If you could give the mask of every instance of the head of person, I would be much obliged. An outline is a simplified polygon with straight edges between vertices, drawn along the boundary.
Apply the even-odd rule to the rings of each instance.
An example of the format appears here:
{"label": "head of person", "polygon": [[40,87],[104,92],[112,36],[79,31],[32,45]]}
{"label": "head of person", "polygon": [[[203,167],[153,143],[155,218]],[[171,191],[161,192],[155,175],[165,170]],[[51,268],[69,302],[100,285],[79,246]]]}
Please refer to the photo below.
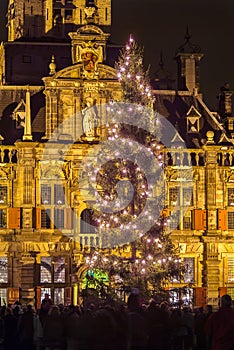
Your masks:
{"label": "head of person", "polygon": [[231,307],[232,303],[232,299],[230,295],[226,294],[222,296],[221,299],[221,307]]}
{"label": "head of person", "polygon": [[140,294],[131,293],[129,296],[127,303],[128,307],[128,308],[130,311],[134,311],[140,308],[141,306],[141,299],[139,295]]}

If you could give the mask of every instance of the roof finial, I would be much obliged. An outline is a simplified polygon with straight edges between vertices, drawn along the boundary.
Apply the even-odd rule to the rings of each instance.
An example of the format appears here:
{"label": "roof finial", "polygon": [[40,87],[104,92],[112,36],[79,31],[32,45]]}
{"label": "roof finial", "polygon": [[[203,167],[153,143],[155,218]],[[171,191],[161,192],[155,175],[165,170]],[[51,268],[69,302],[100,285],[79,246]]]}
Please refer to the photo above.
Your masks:
{"label": "roof finial", "polygon": [[164,67],[163,54],[161,50],[160,54],[160,58],[159,65],[162,69]]}
{"label": "roof finial", "polygon": [[50,62],[49,67],[50,71],[49,74],[52,75],[56,73],[56,70],[55,57],[53,54],[51,58],[51,64]]}
{"label": "roof finial", "polygon": [[190,41],[191,37],[190,33],[189,32],[189,27],[187,24],[186,29],[186,31],[184,39],[185,40],[183,44],[176,50],[176,54],[181,53],[199,53],[201,52],[201,48],[199,46],[195,45]]}
{"label": "roof finial", "polygon": [[185,37],[184,37],[187,42],[190,40],[191,36],[189,32],[189,28],[188,24],[187,24]]}

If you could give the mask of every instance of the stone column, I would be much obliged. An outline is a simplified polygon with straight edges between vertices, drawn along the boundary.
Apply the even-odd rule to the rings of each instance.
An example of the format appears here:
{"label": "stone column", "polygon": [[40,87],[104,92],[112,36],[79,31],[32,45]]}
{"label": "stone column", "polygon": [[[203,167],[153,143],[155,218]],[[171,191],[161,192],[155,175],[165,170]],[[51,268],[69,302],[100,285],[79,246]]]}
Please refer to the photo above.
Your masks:
{"label": "stone column", "polygon": [[19,166],[17,171],[18,175],[18,179],[17,184],[18,188],[17,191],[20,191],[21,203],[19,203],[22,210],[22,229],[32,233],[33,221],[33,217],[34,199],[35,188],[34,175],[36,164],[34,157],[34,151],[36,144],[32,142],[18,142],[17,144],[19,152],[19,156],[18,160],[19,162]]}
{"label": "stone column", "polygon": [[203,283],[207,288],[207,302],[211,304],[217,304],[218,296],[218,291],[220,280],[220,276],[219,245],[217,242],[217,202],[216,193],[217,195],[218,172],[217,153],[220,148],[219,146],[215,146],[213,139],[214,133],[211,131],[207,131],[207,138],[208,140],[206,146],[204,146],[205,154],[205,178],[204,185],[205,197],[207,212],[207,230],[204,237],[203,235],[204,249],[203,263],[204,268],[203,275]]}
{"label": "stone column", "polygon": [[83,133],[82,121],[81,104],[81,93],[80,89],[75,89],[73,93],[74,93],[74,113],[73,138],[74,142],[80,139],[80,138]]}

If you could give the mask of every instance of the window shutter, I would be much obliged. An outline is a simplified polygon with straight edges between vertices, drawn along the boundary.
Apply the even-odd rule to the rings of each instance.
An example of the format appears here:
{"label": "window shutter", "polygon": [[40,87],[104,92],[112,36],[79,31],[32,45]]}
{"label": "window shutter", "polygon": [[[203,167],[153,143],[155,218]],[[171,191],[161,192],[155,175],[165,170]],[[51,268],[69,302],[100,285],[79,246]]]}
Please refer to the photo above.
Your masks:
{"label": "window shutter", "polygon": [[227,287],[219,287],[219,297],[220,299],[223,295],[227,294]]}
{"label": "window shutter", "polygon": [[218,230],[227,230],[228,228],[227,211],[228,210],[218,209]]}
{"label": "window shutter", "polygon": [[72,209],[70,208],[66,208],[65,211],[65,229],[72,229]]}
{"label": "window shutter", "polygon": [[19,288],[8,288],[8,303],[10,304],[14,304],[17,300],[18,302],[20,298],[19,297]]}
{"label": "window shutter", "polygon": [[41,208],[36,208],[36,228],[39,229],[41,228]]}
{"label": "window shutter", "polygon": [[8,228],[11,229],[20,229],[20,208],[8,208]]}
{"label": "window shutter", "polygon": [[199,209],[195,209],[193,215],[194,213],[193,222],[193,226],[195,230],[206,230],[206,210]]}
{"label": "window shutter", "polygon": [[206,288],[202,287],[196,287],[195,290],[195,306],[199,306],[198,307],[206,305]]}
{"label": "window shutter", "polygon": [[71,305],[72,303],[72,287],[65,287],[64,292],[64,304],[67,305]]}
{"label": "window shutter", "polygon": [[41,306],[41,287],[39,286],[37,287],[36,288],[36,307],[38,310]]}

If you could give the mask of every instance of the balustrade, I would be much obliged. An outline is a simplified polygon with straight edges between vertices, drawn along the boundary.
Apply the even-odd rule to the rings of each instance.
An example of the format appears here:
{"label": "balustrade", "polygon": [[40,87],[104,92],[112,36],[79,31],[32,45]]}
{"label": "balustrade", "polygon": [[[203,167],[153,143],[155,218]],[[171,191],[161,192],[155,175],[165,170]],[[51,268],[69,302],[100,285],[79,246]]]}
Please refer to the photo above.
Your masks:
{"label": "balustrade", "polygon": [[12,146],[0,146],[0,163],[17,163],[17,151],[16,147]]}
{"label": "balustrade", "polygon": [[204,152],[203,150],[197,150],[191,149],[193,150],[185,149],[165,149],[164,152],[164,162],[165,166],[203,166],[205,165]]}

